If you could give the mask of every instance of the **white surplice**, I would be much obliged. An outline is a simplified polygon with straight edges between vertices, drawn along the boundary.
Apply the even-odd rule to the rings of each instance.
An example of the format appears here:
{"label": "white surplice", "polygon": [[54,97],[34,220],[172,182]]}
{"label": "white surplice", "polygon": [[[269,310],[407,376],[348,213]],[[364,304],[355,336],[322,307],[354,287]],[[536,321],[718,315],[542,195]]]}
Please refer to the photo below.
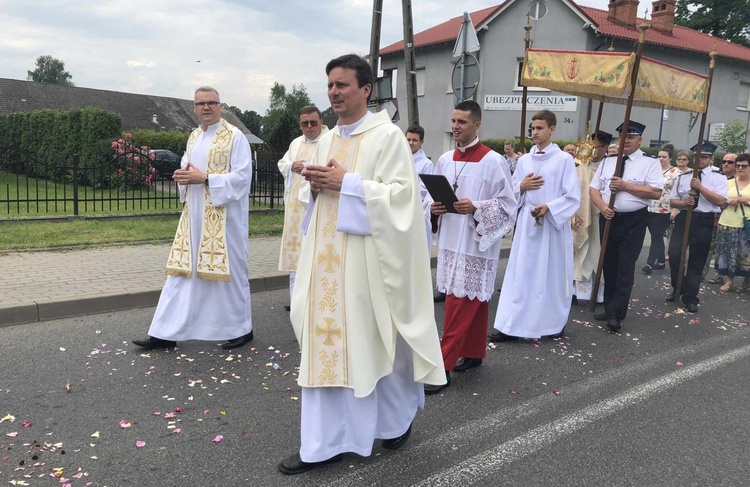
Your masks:
{"label": "white surplice", "polygon": [[[210,204],[215,207],[226,206],[226,238],[231,282],[201,280],[196,277],[195,265],[198,261],[203,213],[205,184],[192,184],[188,190],[180,184],[181,199],[189,198],[190,218],[189,222],[193,269],[191,278],[168,275],[149,330],[149,335],[161,339],[178,341],[194,339],[205,340],[226,340],[242,336],[252,331],[250,290],[248,279],[248,198],[252,176],[252,158],[249,144],[243,134],[233,127],[234,134],[232,142],[230,168],[226,174],[209,174]],[[190,155],[191,163],[205,173],[212,140],[220,123],[218,123],[208,127],[197,139]],[[187,154],[182,158],[182,168],[186,168],[188,159]]]}
{"label": "white surplice", "polygon": [[[573,157],[551,144],[540,155],[535,145],[530,153],[521,157],[513,177],[514,189],[519,197],[520,210],[508,264],[505,273],[494,324],[494,328],[507,335],[519,337],[534,338],[559,333],[567,322],[571,305],[573,277],[573,248],[570,221],[579,207],[580,189]],[[520,183],[530,172],[543,177],[544,184],[540,189],[520,192]],[[535,226],[535,219],[529,211],[540,204],[547,204],[550,210],[541,220],[542,226]]]}
{"label": "white surplice", "polygon": [[291,318],[302,352],[298,383],[302,386],[301,459],[307,462],[322,461],[345,451],[369,456],[376,438],[396,438],[406,431],[424,402],[422,383],[440,384],[445,382],[432,301],[429,261],[423,250],[425,243],[422,230],[419,188],[409,150],[403,135],[384,112],[374,115],[369,113],[353,125],[339,126],[321,138],[311,163],[327,163],[335,137],[347,140],[357,137],[358,151],[355,168],[344,177],[339,199],[336,231],[347,234],[346,245],[336,251],[342,258],[340,264],[344,272],[343,296],[346,330],[339,339],[347,340],[347,387],[319,383],[317,377],[311,375],[311,363],[318,359],[312,340],[327,339],[319,325],[310,321],[315,303],[309,303],[314,265],[323,249],[316,249],[317,225],[323,225],[324,216],[314,212],[322,197],[311,203],[309,184],[300,189],[300,200],[312,206],[308,211],[309,223],[303,223],[304,234],[295,290],[292,299]]}

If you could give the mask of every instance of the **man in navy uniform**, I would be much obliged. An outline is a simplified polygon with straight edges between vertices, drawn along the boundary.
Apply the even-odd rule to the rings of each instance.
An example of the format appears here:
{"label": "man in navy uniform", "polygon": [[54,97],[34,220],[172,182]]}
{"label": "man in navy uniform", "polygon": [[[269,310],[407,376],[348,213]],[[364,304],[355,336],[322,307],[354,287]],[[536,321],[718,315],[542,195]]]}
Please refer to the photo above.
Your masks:
{"label": "man in navy uniform", "polygon": [[[659,162],[640,151],[640,146],[645,125],[631,120],[628,124],[627,134],[622,133],[623,124],[616,129],[625,139],[623,154],[623,164],[619,175],[614,175],[617,157],[607,157],[601,163],[590,184],[590,200],[600,209],[600,236],[602,240],[606,219],[611,221],[603,267],[604,279],[606,283],[604,294],[604,311],[595,314],[594,319],[606,322],[607,329],[614,332],[620,331],[621,323],[626,315],[633,285],[636,262],[641,251],[647,223],[647,209],[653,199],[660,199],[663,186],[663,177]],[[614,209],[609,208],[608,203],[612,192],[616,192]]]}
{"label": "man in navy uniform", "polygon": [[[720,170],[712,165],[715,145],[709,142],[703,142],[700,157],[695,160],[695,172],[688,172],[680,176],[671,191],[670,200],[671,208],[681,210],[676,217],[668,252],[671,275],[672,292],[665,300],[670,303],[676,300],[675,294],[678,278],[686,223],[687,209],[693,207],[693,212],[688,238],[688,255],[681,287],[681,298],[687,311],[693,313],[697,312],[698,296],[703,268],[709,255],[715,216],[721,212],[721,207],[727,201],[728,189],[727,178]],[[698,146],[694,146],[690,149],[695,151]]]}

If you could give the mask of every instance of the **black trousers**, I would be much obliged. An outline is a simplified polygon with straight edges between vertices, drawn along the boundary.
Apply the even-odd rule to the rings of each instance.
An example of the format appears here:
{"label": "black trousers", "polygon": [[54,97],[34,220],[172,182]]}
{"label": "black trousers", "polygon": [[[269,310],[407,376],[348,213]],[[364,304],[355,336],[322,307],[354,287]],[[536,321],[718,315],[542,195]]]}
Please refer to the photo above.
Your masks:
{"label": "black trousers", "polygon": [[[698,294],[704,266],[709,254],[714,226],[714,213],[705,213],[693,212],[688,240],[687,262],[685,266],[685,272],[681,286],[682,302],[686,304],[695,304],[699,302]],[[671,275],[671,284],[674,290],[678,282],[680,260],[683,243],[686,218],[687,211],[681,211],[675,220],[675,224],[672,234],[668,251]]]}
{"label": "black trousers", "polygon": [[651,239],[651,244],[646,264],[652,265],[656,263],[663,264],[665,261],[665,254],[664,235],[670,223],[670,213],[660,213],[648,212],[647,219],[647,227],[649,231]]}
{"label": "black trousers", "polygon": [[[635,266],[643,245],[647,224],[648,210],[644,208],[633,212],[616,213],[611,223],[603,266],[603,271],[605,283],[604,294],[604,308],[606,313],[618,319],[624,319],[626,315],[634,281]],[[603,235],[606,219],[600,215],[600,236],[603,240]]]}

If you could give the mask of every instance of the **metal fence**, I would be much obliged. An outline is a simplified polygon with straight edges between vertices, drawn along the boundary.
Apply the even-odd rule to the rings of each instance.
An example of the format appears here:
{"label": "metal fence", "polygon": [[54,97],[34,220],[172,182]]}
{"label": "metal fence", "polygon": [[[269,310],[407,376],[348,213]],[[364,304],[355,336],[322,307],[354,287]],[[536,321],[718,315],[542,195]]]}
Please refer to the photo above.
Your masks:
{"label": "metal fence", "polygon": [[[12,148],[0,148],[0,216],[13,217],[48,215],[71,215],[115,213],[141,213],[182,210],[176,183],[172,182],[170,174],[160,174],[151,166],[148,152],[128,152],[116,155],[101,164],[83,165],[77,155],[69,161],[39,161]],[[260,153],[255,165],[249,200],[251,207],[279,208],[283,207],[284,182],[276,164],[281,154]]]}

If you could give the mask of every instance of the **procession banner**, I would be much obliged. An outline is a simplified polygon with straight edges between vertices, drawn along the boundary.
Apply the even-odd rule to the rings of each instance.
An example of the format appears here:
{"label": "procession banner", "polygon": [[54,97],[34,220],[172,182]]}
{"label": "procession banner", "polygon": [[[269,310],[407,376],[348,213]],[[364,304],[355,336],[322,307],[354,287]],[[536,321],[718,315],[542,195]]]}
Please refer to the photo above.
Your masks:
{"label": "procession banner", "polygon": [[635,95],[636,99],[654,102],[674,109],[702,113],[706,111],[707,100],[706,95],[709,83],[708,77],[651,59],[643,57],[639,69]]}

